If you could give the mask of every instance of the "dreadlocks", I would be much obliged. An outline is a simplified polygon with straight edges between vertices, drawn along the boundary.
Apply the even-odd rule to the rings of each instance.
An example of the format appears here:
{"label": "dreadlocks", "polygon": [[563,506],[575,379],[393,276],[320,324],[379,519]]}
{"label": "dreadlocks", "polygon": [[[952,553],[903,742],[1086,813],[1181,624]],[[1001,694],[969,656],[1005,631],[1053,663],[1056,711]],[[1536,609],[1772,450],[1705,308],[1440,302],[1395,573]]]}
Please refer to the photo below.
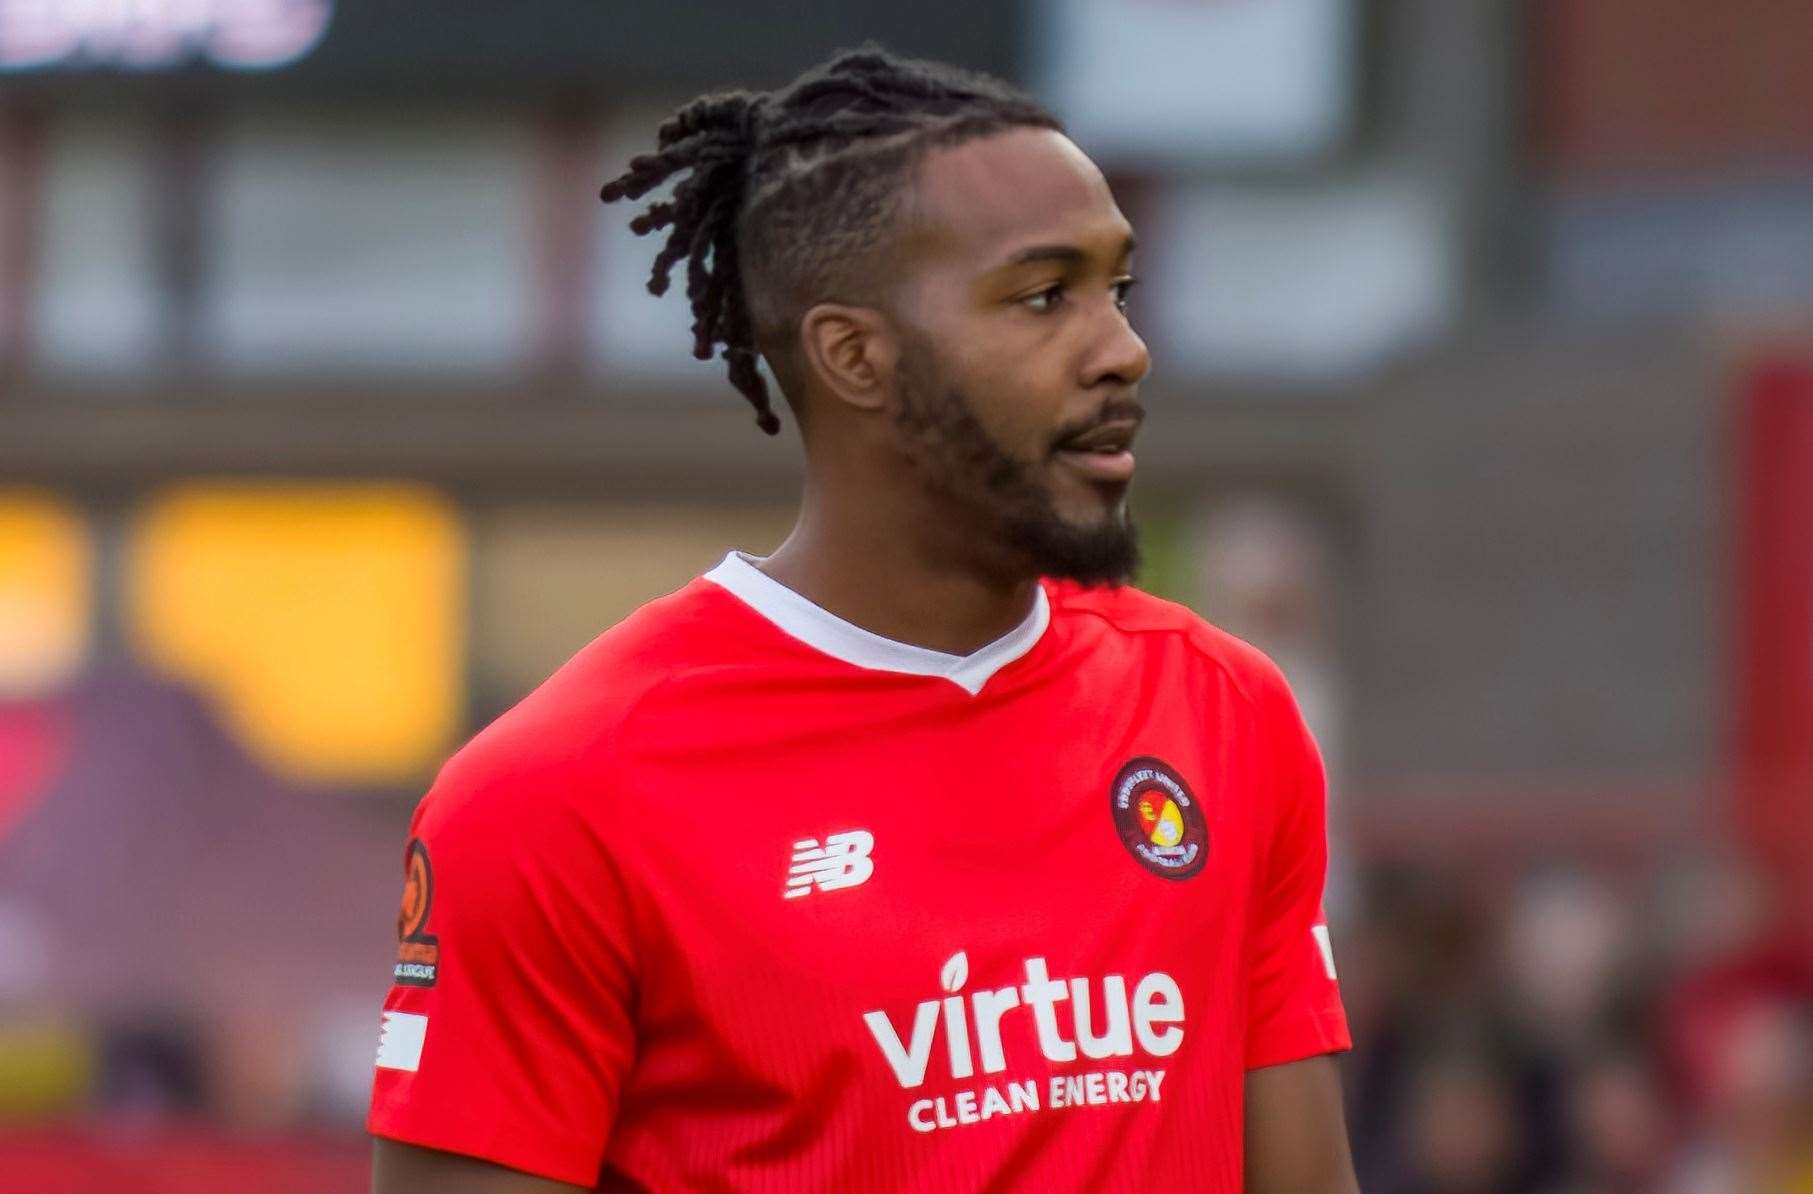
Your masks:
{"label": "dreadlocks", "polygon": [[756,409],[758,426],[772,436],[781,428],[755,358],[765,356],[785,394],[798,397],[793,341],[801,314],[818,301],[874,302],[883,279],[909,172],[927,150],[1018,127],[1063,129],[1058,120],[1029,97],[997,79],[935,62],[897,57],[870,43],[808,71],[775,93],[731,91],[703,95],[680,108],[658,129],[656,152],[633,158],[624,174],[603,186],[603,201],[638,200],[681,171],[689,172],[665,201],[653,202],[629,223],[638,236],[670,227],[647,284],[651,294],[665,293],[672,268],[684,259],[696,358],[707,360],[721,343],[731,382]]}

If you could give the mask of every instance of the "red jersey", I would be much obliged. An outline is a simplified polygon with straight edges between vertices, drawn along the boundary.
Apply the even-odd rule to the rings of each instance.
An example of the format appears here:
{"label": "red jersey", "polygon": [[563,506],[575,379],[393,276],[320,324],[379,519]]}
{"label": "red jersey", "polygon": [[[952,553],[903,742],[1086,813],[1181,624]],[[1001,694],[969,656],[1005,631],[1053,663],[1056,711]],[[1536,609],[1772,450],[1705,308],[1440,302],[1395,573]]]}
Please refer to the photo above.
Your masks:
{"label": "red jersey", "polygon": [[1320,906],[1326,861],[1322,764],[1280,674],[1262,655],[1177,606],[1136,591],[1042,582],[1025,623],[969,657],[883,640],[820,609],[735,556],[604,634],[448,762],[414,818],[395,984],[387,999],[369,1127],[374,1133],[597,1189],[712,1190],[1241,1189],[1244,1071],[1350,1047]]}

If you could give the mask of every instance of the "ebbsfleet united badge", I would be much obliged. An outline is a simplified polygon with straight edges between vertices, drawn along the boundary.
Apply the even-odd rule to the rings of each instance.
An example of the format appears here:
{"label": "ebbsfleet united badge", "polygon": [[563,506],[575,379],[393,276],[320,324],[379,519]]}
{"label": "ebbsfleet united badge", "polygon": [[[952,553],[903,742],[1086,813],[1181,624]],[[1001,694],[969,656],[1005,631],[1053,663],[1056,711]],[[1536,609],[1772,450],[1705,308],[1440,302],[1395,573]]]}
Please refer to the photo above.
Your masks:
{"label": "ebbsfleet united badge", "polygon": [[1200,806],[1178,773],[1156,757],[1138,757],[1125,764],[1115,777],[1110,790],[1112,816],[1122,844],[1139,863],[1153,873],[1167,879],[1182,880],[1197,874],[1206,862],[1209,844],[1205,819]]}

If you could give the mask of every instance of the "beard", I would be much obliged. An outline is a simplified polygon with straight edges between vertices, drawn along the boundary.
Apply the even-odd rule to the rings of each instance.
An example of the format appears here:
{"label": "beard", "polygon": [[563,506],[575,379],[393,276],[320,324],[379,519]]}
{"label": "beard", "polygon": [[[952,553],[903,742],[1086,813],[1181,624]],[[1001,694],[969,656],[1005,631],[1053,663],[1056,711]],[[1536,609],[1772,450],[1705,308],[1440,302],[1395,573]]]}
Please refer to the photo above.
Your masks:
{"label": "beard", "polygon": [[1038,574],[1088,585],[1120,585],[1135,575],[1139,562],[1139,535],[1124,506],[1105,510],[1101,522],[1079,525],[1061,517],[1048,490],[1036,480],[1033,466],[1019,460],[988,433],[962,390],[944,383],[928,345],[908,344],[899,363],[900,400],[895,419],[905,452],[937,494],[975,509],[997,537],[1004,555],[1024,561]]}

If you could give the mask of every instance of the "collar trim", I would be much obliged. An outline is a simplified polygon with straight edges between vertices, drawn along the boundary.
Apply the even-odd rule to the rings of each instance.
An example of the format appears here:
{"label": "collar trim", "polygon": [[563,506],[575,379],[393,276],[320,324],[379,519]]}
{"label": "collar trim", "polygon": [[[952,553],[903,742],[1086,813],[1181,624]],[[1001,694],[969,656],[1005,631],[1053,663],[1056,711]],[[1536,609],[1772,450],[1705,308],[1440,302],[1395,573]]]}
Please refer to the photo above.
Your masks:
{"label": "collar trim", "polygon": [[790,636],[827,655],[866,669],[947,679],[974,697],[998,671],[1027,654],[1039,642],[1050,622],[1050,603],[1042,584],[1035,586],[1034,606],[1018,627],[970,655],[956,655],[884,638],[836,616],[757,569],[758,559],[734,550],[703,577],[728,591]]}

